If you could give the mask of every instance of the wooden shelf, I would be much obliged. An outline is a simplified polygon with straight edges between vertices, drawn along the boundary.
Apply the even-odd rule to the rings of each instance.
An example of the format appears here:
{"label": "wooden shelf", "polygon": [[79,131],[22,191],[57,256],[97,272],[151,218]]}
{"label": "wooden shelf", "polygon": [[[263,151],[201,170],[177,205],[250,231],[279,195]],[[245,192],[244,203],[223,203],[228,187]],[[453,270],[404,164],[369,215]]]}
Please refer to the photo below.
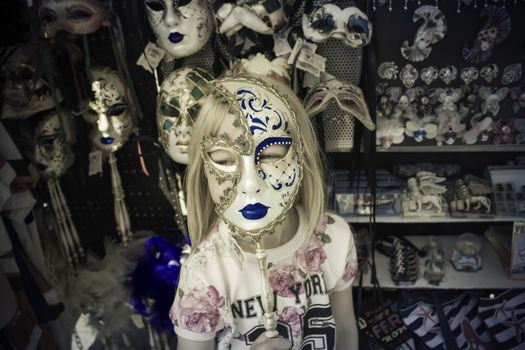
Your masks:
{"label": "wooden shelf", "polygon": [[[525,221],[525,215],[520,216],[516,215],[514,216],[497,216],[490,218],[455,218],[450,216],[440,217],[415,217],[393,216],[376,216],[376,223],[450,223],[473,222],[504,222]],[[371,219],[367,216],[358,216],[342,215],[350,223],[369,223]]]}
{"label": "wooden shelf", "polygon": [[[424,271],[423,260],[420,264],[419,277],[416,284],[408,286],[398,286],[394,284],[390,277],[389,268],[389,258],[375,251],[375,256],[377,275],[381,288],[390,289],[415,289],[413,288],[441,289],[525,289],[525,280],[514,280],[508,279],[506,274],[495,250],[486,239],[482,236],[482,255],[483,266],[482,270],[477,272],[460,272],[456,271],[450,262],[450,258],[454,249],[457,236],[439,236],[438,241],[445,254],[446,263],[445,272],[445,281],[438,286],[429,284],[423,276]],[[427,242],[427,236],[406,236],[410,241],[420,248],[424,246]],[[370,268],[363,276],[363,287],[371,287],[370,278]],[[354,286],[358,286],[358,278],[354,282]]]}

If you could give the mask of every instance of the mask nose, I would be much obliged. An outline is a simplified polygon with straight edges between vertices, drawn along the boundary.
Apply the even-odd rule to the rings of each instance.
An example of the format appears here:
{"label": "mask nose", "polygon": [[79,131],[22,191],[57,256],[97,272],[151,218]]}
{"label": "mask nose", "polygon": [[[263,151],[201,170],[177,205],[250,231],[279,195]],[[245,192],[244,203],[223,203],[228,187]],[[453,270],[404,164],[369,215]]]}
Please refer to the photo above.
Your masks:
{"label": "mask nose", "polygon": [[263,187],[264,187],[264,183],[260,176],[257,174],[257,170],[252,156],[241,156],[240,164],[241,166],[241,175],[238,187],[239,192],[245,195],[251,195],[255,194],[260,193]]}
{"label": "mask nose", "polygon": [[191,137],[192,130],[192,126],[189,125],[186,119],[182,119],[181,124],[175,128],[175,134],[177,138],[177,144],[180,145],[189,145]]}
{"label": "mask nose", "polygon": [[98,129],[103,135],[104,136],[108,136],[107,132],[109,128],[109,122],[107,117],[105,114],[101,113],[102,114],[99,114],[97,122]]}
{"label": "mask nose", "polygon": [[175,9],[172,4],[168,3],[170,2],[169,0],[166,4],[166,10],[164,18],[165,25],[169,27],[173,27],[179,25],[180,21],[180,17]]}

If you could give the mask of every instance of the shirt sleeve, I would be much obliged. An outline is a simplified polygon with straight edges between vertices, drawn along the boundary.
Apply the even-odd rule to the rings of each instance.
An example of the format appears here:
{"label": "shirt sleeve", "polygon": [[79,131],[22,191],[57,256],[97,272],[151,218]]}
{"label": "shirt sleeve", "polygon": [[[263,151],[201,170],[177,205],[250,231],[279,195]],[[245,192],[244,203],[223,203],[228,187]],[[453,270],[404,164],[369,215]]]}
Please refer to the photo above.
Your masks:
{"label": "shirt sleeve", "polygon": [[225,306],[225,300],[221,292],[222,288],[216,284],[211,277],[212,273],[207,273],[206,269],[198,262],[199,258],[195,256],[191,256],[184,263],[181,270],[181,274],[175,298],[170,311],[170,318],[173,322],[175,334],[189,340],[198,341],[207,341],[215,338],[216,332],[224,328],[223,313],[223,309]]}
{"label": "shirt sleeve", "polygon": [[344,290],[351,286],[355,277],[357,273],[358,267],[357,255],[355,243],[354,239],[353,228],[347,224],[348,228],[348,242],[346,252],[346,257],[344,261],[344,267],[340,276],[332,290],[336,292]]}

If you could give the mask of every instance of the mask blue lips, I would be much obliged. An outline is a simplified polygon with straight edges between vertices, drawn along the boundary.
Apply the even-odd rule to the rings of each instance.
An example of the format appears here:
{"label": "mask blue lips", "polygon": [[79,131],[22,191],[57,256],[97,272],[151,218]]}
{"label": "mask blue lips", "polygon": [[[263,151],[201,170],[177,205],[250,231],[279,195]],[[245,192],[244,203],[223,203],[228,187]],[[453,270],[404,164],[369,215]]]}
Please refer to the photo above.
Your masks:
{"label": "mask blue lips", "polygon": [[180,42],[184,39],[184,35],[178,32],[174,32],[169,34],[168,38],[170,42],[175,44]]}
{"label": "mask blue lips", "polygon": [[240,210],[239,211],[245,219],[252,220],[258,220],[266,216],[268,211],[269,207],[266,206],[260,203],[257,203],[253,204],[249,204]]}
{"label": "mask blue lips", "polygon": [[113,144],[114,140],[114,138],[109,136],[110,137],[101,137],[100,140],[102,144],[107,145]]}

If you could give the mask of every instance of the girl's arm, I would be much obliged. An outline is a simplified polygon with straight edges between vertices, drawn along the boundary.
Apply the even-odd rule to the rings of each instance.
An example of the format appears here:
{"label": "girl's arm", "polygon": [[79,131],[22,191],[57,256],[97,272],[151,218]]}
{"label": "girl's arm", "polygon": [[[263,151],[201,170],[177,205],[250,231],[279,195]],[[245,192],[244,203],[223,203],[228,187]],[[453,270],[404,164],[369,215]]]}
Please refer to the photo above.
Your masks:
{"label": "girl's arm", "polygon": [[215,339],[207,340],[209,341],[197,341],[189,340],[185,338],[178,336],[177,341],[177,350],[214,350],[215,348]]}
{"label": "girl's arm", "polygon": [[358,350],[358,333],[356,320],[354,312],[352,292],[352,286],[350,286],[342,291],[330,293],[330,302],[336,325],[336,349]]}

